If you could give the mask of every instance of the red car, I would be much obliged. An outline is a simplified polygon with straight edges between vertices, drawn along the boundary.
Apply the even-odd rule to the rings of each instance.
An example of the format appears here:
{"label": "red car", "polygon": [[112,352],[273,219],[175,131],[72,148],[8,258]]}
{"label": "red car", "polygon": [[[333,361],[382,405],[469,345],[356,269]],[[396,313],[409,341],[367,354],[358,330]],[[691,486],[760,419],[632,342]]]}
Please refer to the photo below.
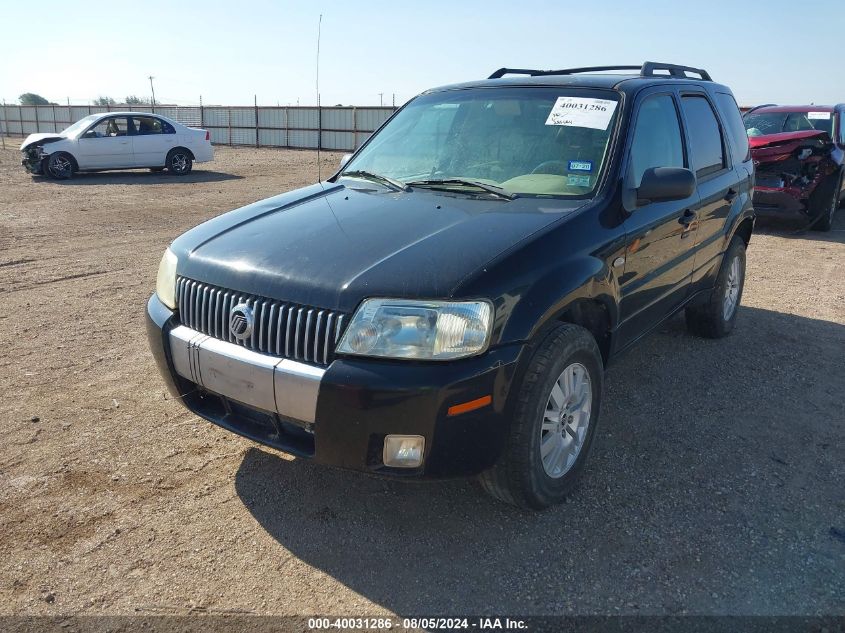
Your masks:
{"label": "red car", "polygon": [[845,161],[845,103],[834,106],[786,106],[768,105],[755,107],[745,113],[744,120],[756,173],[753,202],[758,217],[788,217],[805,219],[811,228],[824,231],[830,230],[836,210],[845,198],[843,194]]}

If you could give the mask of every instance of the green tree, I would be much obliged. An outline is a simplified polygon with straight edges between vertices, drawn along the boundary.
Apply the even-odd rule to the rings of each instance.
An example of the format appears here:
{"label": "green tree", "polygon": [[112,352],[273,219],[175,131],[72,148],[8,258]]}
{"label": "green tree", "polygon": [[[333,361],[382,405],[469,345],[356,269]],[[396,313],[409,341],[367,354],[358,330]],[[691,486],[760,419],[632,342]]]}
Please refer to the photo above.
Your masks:
{"label": "green tree", "polygon": [[116,101],[112,98],[107,96],[100,96],[93,100],[93,105],[98,106],[108,106],[115,105]]}
{"label": "green tree", "polygon": [[50,105],[47,99],[37,94],[33,93],[24,93],[19,96],[19,100],[21,105],[29,106],[36,105]]}
{"label": "green tree", "polygon": [[150,99],[146,98],[138,97],[134,95],[130,95],[125,98],[125,104],[130,105],[150,105],[151,103]]}

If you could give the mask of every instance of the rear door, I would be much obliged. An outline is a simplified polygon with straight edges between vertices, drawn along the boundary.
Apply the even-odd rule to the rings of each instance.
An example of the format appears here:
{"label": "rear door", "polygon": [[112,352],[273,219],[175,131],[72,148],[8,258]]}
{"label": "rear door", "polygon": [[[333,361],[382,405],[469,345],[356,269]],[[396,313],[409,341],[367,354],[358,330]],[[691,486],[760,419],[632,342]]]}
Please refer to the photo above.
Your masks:
{"label": "rear door", "polygon": [[[623,274],[620,278],[621,301],[619,338],[621,347],[627,346],[649,330],[683,302],[688,295],[693,264],[698,198],[696,194],[684,200],[653,202],[633,209],[625,222],[627,241]],[[671,87],[657,87],[642,93],[635,108],[626,166],[625,189],[630,190],[638,188],[645,170],[652,167],[688,167],[677,96]]]}
{"label": "rear door", "polygon": [[81,169],[98,169],[125,168],[134,166],[134,160],[132,148],[132,139],[128,132],[130,127],[126,116],[113,116],[104,118],[91,128],[81,135],[77,141],[77,153],[75,157]]}
{"label": "rear door", "polygon": [[[750,173],[745,173],[745,183],[741,185],[739,176],[733,165],[723,126],[716,114],[716,110],[710,97],[703,89],[685,90],[680,95],[681,111],[686,131],[690,165],[696,175],[701,203],[698,212],[698,226],[693,275],[694,284],[720,263],[722,254],[726,247],[725,241],[726,223],[734,205],[739,205],[750,193]],[[745,154],[749,153],[746,135]]]}
{"label": "rear door", "polygon": [[158,117],[150,116],[133,116],[134,128],[133,144],[135,165],[139,167],[157,167],[164,166],[167,153],[176,145],[176,134],[173,126]]}

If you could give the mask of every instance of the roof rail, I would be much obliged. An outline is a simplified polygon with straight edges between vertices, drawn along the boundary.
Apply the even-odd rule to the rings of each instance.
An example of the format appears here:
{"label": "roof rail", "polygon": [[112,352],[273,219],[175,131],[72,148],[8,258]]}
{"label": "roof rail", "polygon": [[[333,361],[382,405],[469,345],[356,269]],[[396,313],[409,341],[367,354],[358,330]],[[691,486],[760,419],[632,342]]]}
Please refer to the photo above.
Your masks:
{"label": "roof rail", "polygon": [[655,73],[656,70],[666,70],[671,77],[683,79],[688,78],[685,73],[691,72],[699,75],[702,80],[707,81],[712,81],[711,77],[706,70],[687,66],[664,63],[646,61],[642,66],[640,75],[646,77],[658,76],[659,77],[664,75]]}
{"label": "roof rail", "polygon": [[762,104],[754,106],[745,111],[744,114],[747,114],[761,108],[775,106],[778,104],[772,103],[768,103],[766,104]]}
{"label": "roof rail", "polygon": [[567,69],[551,70],[525,69],[500,68],[490,75],[488,79],[497,79],[511,74],[535,76],[565,75],[620,70],[639,70],[639,75],[645,77],[661,77],[665,75],[654,72],[660,70],[668,71],[667,77],[687,79],[687,72],[698,74],[703,81],[712,81],[709,73],[705,70],[687,66],[647,61],[640,66],[628,65],[584,67]]}
{"label": "roof rail", "polygon": [[640,70],[642,66],[625,65],[623,66],[601,66],[554,70],[521,69],[501,68],[490,75],[489,79],[496,79],[508,74],[518,74],[534,76],[563,75],[585,73],[598,72],[614,70]]}

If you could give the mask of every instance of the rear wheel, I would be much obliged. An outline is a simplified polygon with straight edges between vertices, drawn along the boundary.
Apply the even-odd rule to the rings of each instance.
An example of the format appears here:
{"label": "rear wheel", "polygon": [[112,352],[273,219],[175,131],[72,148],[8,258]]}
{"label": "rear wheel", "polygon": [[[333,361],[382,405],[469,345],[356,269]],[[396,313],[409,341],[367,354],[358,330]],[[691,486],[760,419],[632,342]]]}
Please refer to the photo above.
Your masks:
{"label": "rear wheel", "polygon": [[562,502],[574,487],[587,459],[598,420],[603,379],[603,366],[599,350],[592,335],[582,327],[571,324],[560,324],[546,334],[533,356],[520,385],[507,443],[499,460],[494,467],[480,475],[480,482],[489,494],[509,504],[532,509],[540,509]]}
{"label": "rear wheel", "polygon": [[744,287],[745,267],[745,244],[741,237],[734,236],[724,256],[715,285],[705,300],[687,307],[685,313],[687,328],[691,333],[708,338],[720,338],[729,335],[734,327]]}
{"label": "rear wheel", "polygon": [[191,172],[192,168],[192,159],[190,153],[183,148],[173,148],[168,154],[166,160],[166,167],[171,174],[178,175],[185,175]]}
{"label": "rear wheel", "polygon": [[52,178],[61,180],[72,178],[74,171],[74,164],[73,159],[69,154],[62,152],[58,152],[47,157],[42,165],[42,170],[44,174]]}
{"label": "rear wheel", "polygon": [[843,175],[840,173],[839,175],[830,177],[824,182],[819,187],[813,194],[811,201],[810,208],[813,217],[817,218],[812,227],[813,229],[825,232],[831,229],[836,211],[840,203],[839,195],[841,188]]}

